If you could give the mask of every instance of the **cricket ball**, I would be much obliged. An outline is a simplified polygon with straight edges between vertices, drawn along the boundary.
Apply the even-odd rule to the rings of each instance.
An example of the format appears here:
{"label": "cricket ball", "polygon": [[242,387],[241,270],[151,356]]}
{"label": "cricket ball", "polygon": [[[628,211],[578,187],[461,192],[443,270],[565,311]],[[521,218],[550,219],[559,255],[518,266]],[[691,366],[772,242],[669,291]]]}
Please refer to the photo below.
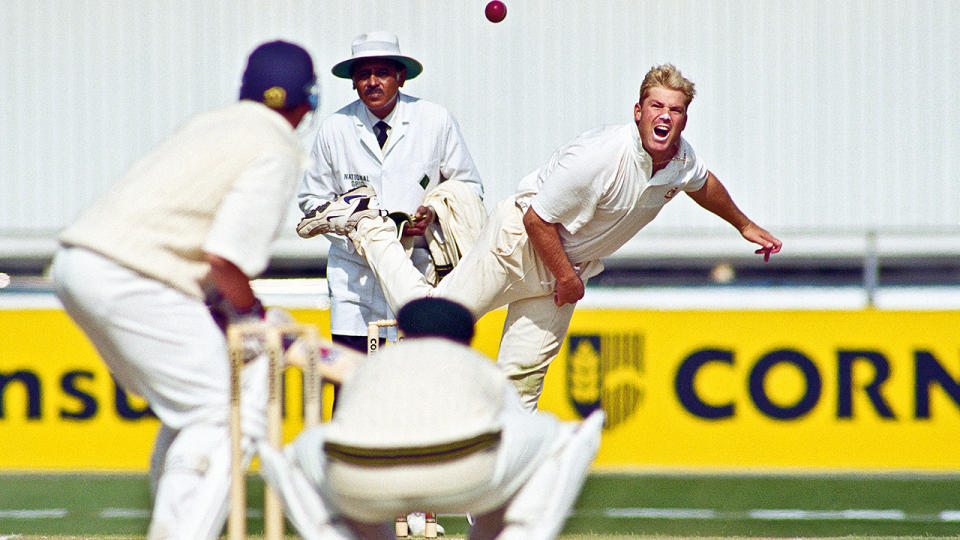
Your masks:
{"label": "cricket ball", "polygon": [[486,17],[490,22],[497,23],[501,22],[506,16],[507,9],[505,4],[500,0],[492,0],[485,6],[485,13]]}

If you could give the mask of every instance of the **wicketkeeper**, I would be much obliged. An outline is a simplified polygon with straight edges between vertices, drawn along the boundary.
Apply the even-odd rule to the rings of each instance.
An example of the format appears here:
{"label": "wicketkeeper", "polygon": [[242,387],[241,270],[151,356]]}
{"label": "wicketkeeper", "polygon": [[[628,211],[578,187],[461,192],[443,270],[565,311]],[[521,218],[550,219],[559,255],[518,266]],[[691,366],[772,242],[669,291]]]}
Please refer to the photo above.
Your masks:
{"label": "wicketkeeper", "polygon": [[281,493],[288,516],[305,540],[394,539],[394,516],[419,508],[429,508],[441,513],[470,513],[475,519],[469,538],[476,540],[547,540],[557,536],[574,502],[599,445],[604,415],[599,410],[581,423],[560,421],[550,414],[523,411],[516,390],[490,360],[467,346],[473,335],[473,317],[465,307],[442,298],[424,298],[405,305],[397,314],[398,327],[407,336],[403,342],[386,347],[360,365],[341,386],[340,401],[330,422],[304,432],[282,451],[262,444],[260,453],[265,479]]}

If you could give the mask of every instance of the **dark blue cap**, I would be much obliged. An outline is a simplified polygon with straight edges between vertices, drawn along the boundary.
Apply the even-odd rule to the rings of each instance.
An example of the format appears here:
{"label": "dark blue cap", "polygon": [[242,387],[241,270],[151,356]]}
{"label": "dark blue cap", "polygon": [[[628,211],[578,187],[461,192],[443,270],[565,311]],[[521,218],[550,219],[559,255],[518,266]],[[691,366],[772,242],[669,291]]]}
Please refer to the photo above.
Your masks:
{"label": "dark blue cap", "polygon": [[467,308],[460,304],[443,298],[425,297],[408,302],[396,314],[397,326],[407,337],[443,337],[468,345],[474,336],[474,317]]}
{"label": "dark blue cap", "polygon": [[305,103],[310,105],[312,109],[317,107],[316,80],[312,60],[308,52],[300,46],[285,41],[275,41],[259,45],[250,55],[243,75],[240,98],[257,101],[277,110],[289,110]]}

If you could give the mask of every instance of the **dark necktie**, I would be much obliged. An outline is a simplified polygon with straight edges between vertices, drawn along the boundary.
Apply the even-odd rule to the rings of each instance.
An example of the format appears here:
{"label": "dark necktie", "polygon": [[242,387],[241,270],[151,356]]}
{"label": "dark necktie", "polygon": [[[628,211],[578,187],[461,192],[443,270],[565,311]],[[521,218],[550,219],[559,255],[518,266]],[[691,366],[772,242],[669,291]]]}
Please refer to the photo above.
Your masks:
{"label": "dark necktie", "polygon": [[380,146],[382,149],[388,137],[387,129],[388,131],[389,126],[386,122],[380,121],[375,124],[374,128],[379,146]]}

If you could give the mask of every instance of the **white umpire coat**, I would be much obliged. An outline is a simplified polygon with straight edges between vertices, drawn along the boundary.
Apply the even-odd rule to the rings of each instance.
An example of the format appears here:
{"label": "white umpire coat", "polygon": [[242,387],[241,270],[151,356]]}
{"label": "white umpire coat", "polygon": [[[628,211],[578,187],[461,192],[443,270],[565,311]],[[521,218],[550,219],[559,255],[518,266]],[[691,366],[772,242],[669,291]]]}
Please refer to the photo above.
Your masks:
{"label": "white umpire coat", "polygon": [[[479,174],[454,117],[441,105],[398,93],[398,104],[386,120],[392,128],[383,149],[378,144],[372,127],[378,120],[359,99],[342,108],[322,122],[312,148],[313,163],[304,176],[298,196],[299,208],[306,213],[356,187],[366,184],[375,190],[382,205],[390,212],[401,211],[412,215],[421,204],[426,192],[444,180],[459,180],[470,184],[482,198],[483,190]],[[366,323],[372,320],[394,317],[374,276],[363,258],[357,254],[351,242],[344,237],[327,235],[331,245],[328,255],[327,277],[331,303],[331,333],[345,335],[366,335]],[[424,270],[430,262],[427,249],[415,249],[412,258],[419,269]]]}

